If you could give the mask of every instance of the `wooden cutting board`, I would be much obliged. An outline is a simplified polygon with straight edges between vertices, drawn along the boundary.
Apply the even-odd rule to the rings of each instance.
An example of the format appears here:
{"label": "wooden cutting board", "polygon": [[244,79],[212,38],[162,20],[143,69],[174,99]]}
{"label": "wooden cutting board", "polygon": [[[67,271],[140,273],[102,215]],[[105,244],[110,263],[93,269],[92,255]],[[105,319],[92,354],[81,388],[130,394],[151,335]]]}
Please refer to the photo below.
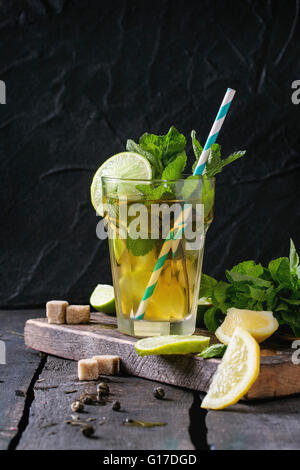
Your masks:
{"label": "wooden cutting board", "polygon": [[[48,325],[46,318],[28,320],[25,326],[25,344],[30,348],[67,359],[77,360],[103,354],[111,354],[120,356],[123,372],[132,375],[203,392],[207,391],[213,375],[221,359],[204,359],[189,355],[170,355],[141,357],[136,354],[134,346],[137,339],[123,334],[117,330],[116,319],[101,313],[92,313],[90,324],[82,325]],[[292,364],[291,357],[294,350],[289,347],[289,343],[271,343],[265,342],[261,352],[261,367],[259,377],[246,396],[247,399],[274,397],[294,394],[300,392],[300,365]],[[210,335],[207,331],[198,329],[195,334]],[[216,341],[212,335],[212,343]]]}

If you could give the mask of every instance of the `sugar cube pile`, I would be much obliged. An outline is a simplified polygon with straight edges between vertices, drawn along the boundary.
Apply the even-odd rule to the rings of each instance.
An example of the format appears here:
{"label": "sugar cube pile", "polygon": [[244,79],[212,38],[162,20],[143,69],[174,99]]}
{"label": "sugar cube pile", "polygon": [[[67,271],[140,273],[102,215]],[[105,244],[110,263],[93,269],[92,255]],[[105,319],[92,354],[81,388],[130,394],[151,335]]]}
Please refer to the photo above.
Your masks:
{"label": "sugar cube pile", "polygon": [[120,359],[118,356],[108,355],[99,355],[89,359],[83,359],[78,361],[78,376],[79,380],[97,380],[100,375],[118,375],[120,368]]}
{"label": "sugar cube pile", "polygon": [[90,320],[90,305],[69,305],[68,301],[53,300],[46,303],[46,315],[48,319],[48,324],[64,324],[66,323],[71,324],[75,324],[88,323]]}

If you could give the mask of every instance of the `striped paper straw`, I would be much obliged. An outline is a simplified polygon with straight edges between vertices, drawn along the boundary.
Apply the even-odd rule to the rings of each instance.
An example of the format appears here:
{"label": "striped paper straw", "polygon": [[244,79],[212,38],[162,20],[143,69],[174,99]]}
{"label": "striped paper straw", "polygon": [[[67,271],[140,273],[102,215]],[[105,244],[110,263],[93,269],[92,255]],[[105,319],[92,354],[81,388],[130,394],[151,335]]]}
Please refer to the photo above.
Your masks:
{"label": "striped paper straw", "polygon": [[188,206],[183,208],[183,210],[177,219],[174,225],[173,229],[171,229],[163,244],[159,256],[152,273],[146,289],[141,302],[138,308],[137,312],[135,316],[135,320],[142,320],[151,297],[155,289],[159,277],[169,253],[170,249],[172,248],[172,244],[179,243],[180,237],[182,235],[184,228],[184,222],[185,218],[189,216],[190,211],[190,207]]}
{"label": "striped paper straw", "polygon": [[204,147],[196,168],[193,175],[202,175],[209,155],[211,146],[215,143],[230,106],[236,91],[232,89],[228,88],[226,92],[223,100],[218,112],[213,125]]}
{"label": "striped paper straw", "polygon": [[[184,221],[188,218],[190,211],[190,207],[183,206],[185,207],[176,221],[173,228],[169,233],[162,247],[158,258],[144,294],[135,316],[135,320],[143,320],[147,307],[155,289],[158,280],[170,250],[175,253],[180,241],[180,237],[184,230]],[[196,175],[202,175],[209,155],[211,146],[215,143],[232,101],[235,93],[235,90],[228,88],[225,95],[206,142],[199,160],[193,174]]]}

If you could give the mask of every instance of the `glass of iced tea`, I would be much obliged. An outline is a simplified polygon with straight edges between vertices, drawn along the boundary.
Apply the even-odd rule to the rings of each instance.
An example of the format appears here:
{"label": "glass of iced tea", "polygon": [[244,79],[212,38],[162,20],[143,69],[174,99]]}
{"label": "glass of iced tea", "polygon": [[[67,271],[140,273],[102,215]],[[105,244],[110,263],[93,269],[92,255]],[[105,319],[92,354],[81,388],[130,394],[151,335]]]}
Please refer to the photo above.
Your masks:
{"label": "glass of iced tea", "polygon": [[112,274],[115,294],[118,325],[119,330],[126,334],[139,337],[172,334],[190,335],[194,332],[196,319],[205,237],[207,230],[213,219],[215,180],[205,176],[191,179],[183,178],[174,181],[156,180],[140,180],[106,177],[102,177],[104,213],[107,224]]}

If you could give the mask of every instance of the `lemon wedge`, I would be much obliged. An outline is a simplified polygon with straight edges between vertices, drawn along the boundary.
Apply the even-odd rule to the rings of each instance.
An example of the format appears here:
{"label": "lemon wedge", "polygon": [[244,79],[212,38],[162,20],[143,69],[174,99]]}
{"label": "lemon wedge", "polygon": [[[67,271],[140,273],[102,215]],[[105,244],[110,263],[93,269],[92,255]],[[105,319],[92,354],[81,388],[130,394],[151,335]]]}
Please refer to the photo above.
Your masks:
{"label": "lemon wedge", "polygon": [[225,320],[215,332],[216,337],[224,344],[228,344],[236,327],[239,326],[247,330],[259,343],[263,341],[273,334],[278,328],[279,324],[271,311],[259,311],[245,310],[234,308],[229,308]]}
{"label": "lemon wedge", "polygon": [[237,403],[239,399],[245,395],[255,381],[259,374],[260,358],[260,350],[258,344],[251,334],[241,327],[237,327],[234,332],[223,358],[214,375],[207,394],[202,402],[201,407],[208,409],[222,409],[230,405]]}

